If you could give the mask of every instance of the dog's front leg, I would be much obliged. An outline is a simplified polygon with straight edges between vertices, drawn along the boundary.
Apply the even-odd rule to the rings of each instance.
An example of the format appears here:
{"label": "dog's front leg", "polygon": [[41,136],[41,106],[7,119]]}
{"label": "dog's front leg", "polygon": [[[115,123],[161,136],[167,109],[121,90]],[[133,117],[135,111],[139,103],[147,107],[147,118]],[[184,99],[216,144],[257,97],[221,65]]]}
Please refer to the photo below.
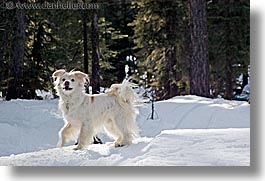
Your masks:
{"label": "dog's front leg", "polygon": [[66,123],[62,129],[60,130],[59,135],[59,140],[57,144],[57,147],[63,147],[65,143],[69,142],[68,141],[76,139],[76,137],[80,129],[80,127],[71,125],[70,123]]}
{"label": "dog's front leg", "polygon": [[84,149],[87,145],[92,143],[93,133],[93,129],[89,128],[91,127],[83,123],[81,127],[80,133],[78,141],[78,146],[75,148],[73,149],[76,150]]}
{"label": "dog's front leg", "polygon": [[71,128],[71,124],[67,123],[68,124],[65,124],[63,128],[60,130],[59,135],[59,140],[57,144],[57,147],[63,147],[65,143],[66,143],[69,138]]}

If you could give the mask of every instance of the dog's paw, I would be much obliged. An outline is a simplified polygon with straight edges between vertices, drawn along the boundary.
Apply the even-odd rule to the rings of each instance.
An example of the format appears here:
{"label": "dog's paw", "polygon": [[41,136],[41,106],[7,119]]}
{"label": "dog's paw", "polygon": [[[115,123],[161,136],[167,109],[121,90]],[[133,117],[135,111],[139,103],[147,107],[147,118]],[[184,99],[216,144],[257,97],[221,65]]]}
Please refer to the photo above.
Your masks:
{"label": "dog's paw", "polygon": [[86,148],[88,146],[81,146],[79,145],[74,148],[72,149],[76,151],[78,150],[82,150]]}
{"label": "dog's paw", "polygon": [[115,142],[114,146],[117,148],[117,147],[121,147],[126,146],[120,143]]}
{"label": "dog's paw", "polygon": [[76,147],[72,149],[75,151],[80,150],[80,149]]}
{"label": "dog's paw", "polygon": [[81,150],[83,148],[77,147],[73,148],[74,151]]}
{"label": "dog's paw", "polygon": [[57,147],[58,148],[62,148],[64,146],[61,144],[57,144],[56,148]]}

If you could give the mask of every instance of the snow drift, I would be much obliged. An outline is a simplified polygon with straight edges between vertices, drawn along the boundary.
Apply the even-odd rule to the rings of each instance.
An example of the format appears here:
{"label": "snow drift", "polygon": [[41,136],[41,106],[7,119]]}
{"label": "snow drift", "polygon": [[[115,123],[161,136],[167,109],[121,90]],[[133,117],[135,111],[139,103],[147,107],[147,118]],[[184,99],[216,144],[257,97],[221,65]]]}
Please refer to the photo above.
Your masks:
{"label": "snow drift", "polygon": [[91,145],[87,149],[80,151],[73,151],[72,143],[62,149],[55,148],[58,137],[58,131],[63,125],[63,121],[60,112],[57,108],[57,100],[44,100],[40,101],[30,100],[0,101],[0,165],[35,166],[69,166],[110,165],[143,166],[150,165],[159,166],[164,165],[177,166],[214,166],[218,165],[223,166],[248,166],[250,162],[250,106],[247,102],[229,101],[221,99],[211,99],[194,96],[179,96],[172,99],[155,103],[155,109],[158,117],[155,120],[147,119],[151,111],[151,104],[137,105],[140,112],[137,121],[141,131],[140,132],[141,137],[135,140],[132,145],[115,149],[111,140],[104,135],[99,135],[106,144],[100,145]]}

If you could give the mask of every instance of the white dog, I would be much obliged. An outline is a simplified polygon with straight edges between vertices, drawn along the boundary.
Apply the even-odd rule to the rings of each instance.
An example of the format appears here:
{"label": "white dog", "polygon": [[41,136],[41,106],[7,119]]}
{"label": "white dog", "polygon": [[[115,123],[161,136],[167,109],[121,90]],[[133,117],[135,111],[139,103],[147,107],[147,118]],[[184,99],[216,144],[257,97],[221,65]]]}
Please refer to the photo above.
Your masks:
{"label": "white dog", "polygon": [[59,109],[62,111],[65,123],[64,127],[60,130],[59,135],[58,147],[62,147],[68,141],[78,139],[78,146],[74,150],[84,149],[88,144],[92,143],[93,137],[103,128],[105,128],[106,132],[115,139],[115,146],[117,147],[131,144],[132,140],[138,135],[138,128],[136,124],[136,118],[138,111],[132,106],[136,99],[136,96],[132,88],[133,84],[126,80],[121,84],[113,84],[107,93],[101,94],[89,95],[84,93],[84,85],[88,75],[79,71],[75,71],[67,72],[61,69],[54,72],[52,76],[55,80],[55,88],[60,98],[59,103]]}

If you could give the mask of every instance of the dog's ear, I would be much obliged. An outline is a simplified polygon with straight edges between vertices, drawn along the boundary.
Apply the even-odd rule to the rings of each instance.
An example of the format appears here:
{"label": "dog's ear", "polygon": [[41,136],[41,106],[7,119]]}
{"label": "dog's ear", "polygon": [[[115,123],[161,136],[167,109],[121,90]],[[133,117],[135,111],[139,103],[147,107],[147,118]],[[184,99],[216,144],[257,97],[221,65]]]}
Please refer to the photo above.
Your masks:
{"label": "dog's ear", "polygon": [[88,75],[80,71],[74,71],[73,73],[77,78],[82,79],[87,79]]}
{"label": "dog's ear", "polygon": [[56,71],[52,74],[53,79],[54,78],[58,77],[62,75],[66,72],[64,69],[61,69]]}

